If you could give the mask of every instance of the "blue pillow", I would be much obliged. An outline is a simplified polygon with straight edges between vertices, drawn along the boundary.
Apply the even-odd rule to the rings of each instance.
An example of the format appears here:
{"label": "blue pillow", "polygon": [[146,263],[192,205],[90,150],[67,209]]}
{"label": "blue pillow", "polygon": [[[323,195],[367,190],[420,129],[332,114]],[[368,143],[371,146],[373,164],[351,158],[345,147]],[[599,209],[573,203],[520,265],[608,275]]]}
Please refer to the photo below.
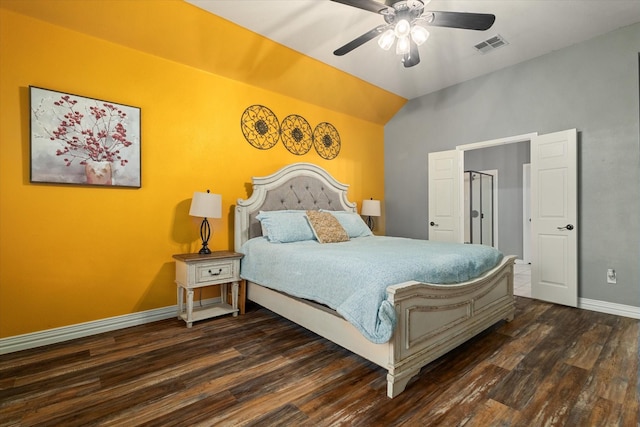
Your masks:
{"label": "blue pillow", "polygon": [[320,210],[323,212],[328,212],[334,215],[345,230],[350,238],[372,236],[373,234],[362,218],[356,212],[341,211]]}
{"label": "blue pillow", "polygon": [[316,240],[313,231],[309,224],[304,210],[283,210],[279,211],[260,211],[256,218],[260,222],[263,229],[263,233],[271,243],[285,243],[310,240]]}

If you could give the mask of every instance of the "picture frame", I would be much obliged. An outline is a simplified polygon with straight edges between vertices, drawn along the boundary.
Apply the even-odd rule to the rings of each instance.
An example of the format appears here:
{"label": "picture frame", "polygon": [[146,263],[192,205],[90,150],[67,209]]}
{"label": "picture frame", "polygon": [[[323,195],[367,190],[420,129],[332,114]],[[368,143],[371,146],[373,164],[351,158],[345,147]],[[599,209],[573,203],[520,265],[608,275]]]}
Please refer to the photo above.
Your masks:
{"label": "picture frame", "polygon": [[33,86],[29,86],[30,102],[30,182],[113,187],[141,187],[141,109],[136,107]]}

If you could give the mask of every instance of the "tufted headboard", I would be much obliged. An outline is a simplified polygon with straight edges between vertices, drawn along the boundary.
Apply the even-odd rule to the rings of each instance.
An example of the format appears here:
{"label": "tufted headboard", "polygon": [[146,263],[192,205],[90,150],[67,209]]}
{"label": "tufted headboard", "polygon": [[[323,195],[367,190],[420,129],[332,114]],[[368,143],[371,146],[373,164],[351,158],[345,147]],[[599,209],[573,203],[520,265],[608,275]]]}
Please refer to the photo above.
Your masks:
{"label": "tufted headboard", "polygon": [[298,210],[343,210],[356,212],[356,204],[348,201],[346,194],[349,186],[339,182],[323,169],[318,166],[308,163],[296,163],[285,167],[273,174],[265,177],[252,177],[253,193],[248,199],[238,199],[235,211],[235,251],[239,250],[243,243],[250,239],[261,235],[261,227],[256,217],[259,211],[268,211],[294,209]]}

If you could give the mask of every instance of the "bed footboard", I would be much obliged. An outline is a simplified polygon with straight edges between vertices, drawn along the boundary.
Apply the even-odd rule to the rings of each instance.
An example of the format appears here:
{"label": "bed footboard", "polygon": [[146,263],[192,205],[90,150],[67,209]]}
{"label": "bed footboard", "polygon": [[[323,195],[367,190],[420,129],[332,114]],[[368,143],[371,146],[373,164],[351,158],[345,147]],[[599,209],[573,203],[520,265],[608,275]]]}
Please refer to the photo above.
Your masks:
{"label": "bed footboard", "polygon": [[388,396],[393,397],[403,391],[411,377],[417,374],[422,367],[501,320],[512,321],[515,310],[515,301],[513,295],[513,266],[515,257],[505,257],[500,265],[480,278],[456,285],[433,285],[416,282],[408,282],[388,287],[387,293],[389,299],[395,307],[398,325],[391,343],[393,359],[389,366],[388,381]]}

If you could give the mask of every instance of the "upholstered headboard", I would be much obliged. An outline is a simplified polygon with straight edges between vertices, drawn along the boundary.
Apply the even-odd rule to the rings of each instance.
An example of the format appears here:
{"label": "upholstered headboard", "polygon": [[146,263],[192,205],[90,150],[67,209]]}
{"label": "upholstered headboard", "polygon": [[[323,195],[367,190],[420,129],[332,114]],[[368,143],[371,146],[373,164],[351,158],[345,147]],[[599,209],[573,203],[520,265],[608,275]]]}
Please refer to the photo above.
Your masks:
{"label": "upholstered headboard", "polygon": [[252,177],[253,193],[248,199],[238,199],[235,211],[235,251],[239,250],[243,243],[250,239],[261,235],[261,227],[256,217],[259,211],[268,211],[294,209],[307,210],[342,210],[356,212],[356,203],[349,202],[346,195],[349,186],[338,182],[326,171],[318,166],[308,163],[296,163],[285,167],[273,174],[265,177]]}

